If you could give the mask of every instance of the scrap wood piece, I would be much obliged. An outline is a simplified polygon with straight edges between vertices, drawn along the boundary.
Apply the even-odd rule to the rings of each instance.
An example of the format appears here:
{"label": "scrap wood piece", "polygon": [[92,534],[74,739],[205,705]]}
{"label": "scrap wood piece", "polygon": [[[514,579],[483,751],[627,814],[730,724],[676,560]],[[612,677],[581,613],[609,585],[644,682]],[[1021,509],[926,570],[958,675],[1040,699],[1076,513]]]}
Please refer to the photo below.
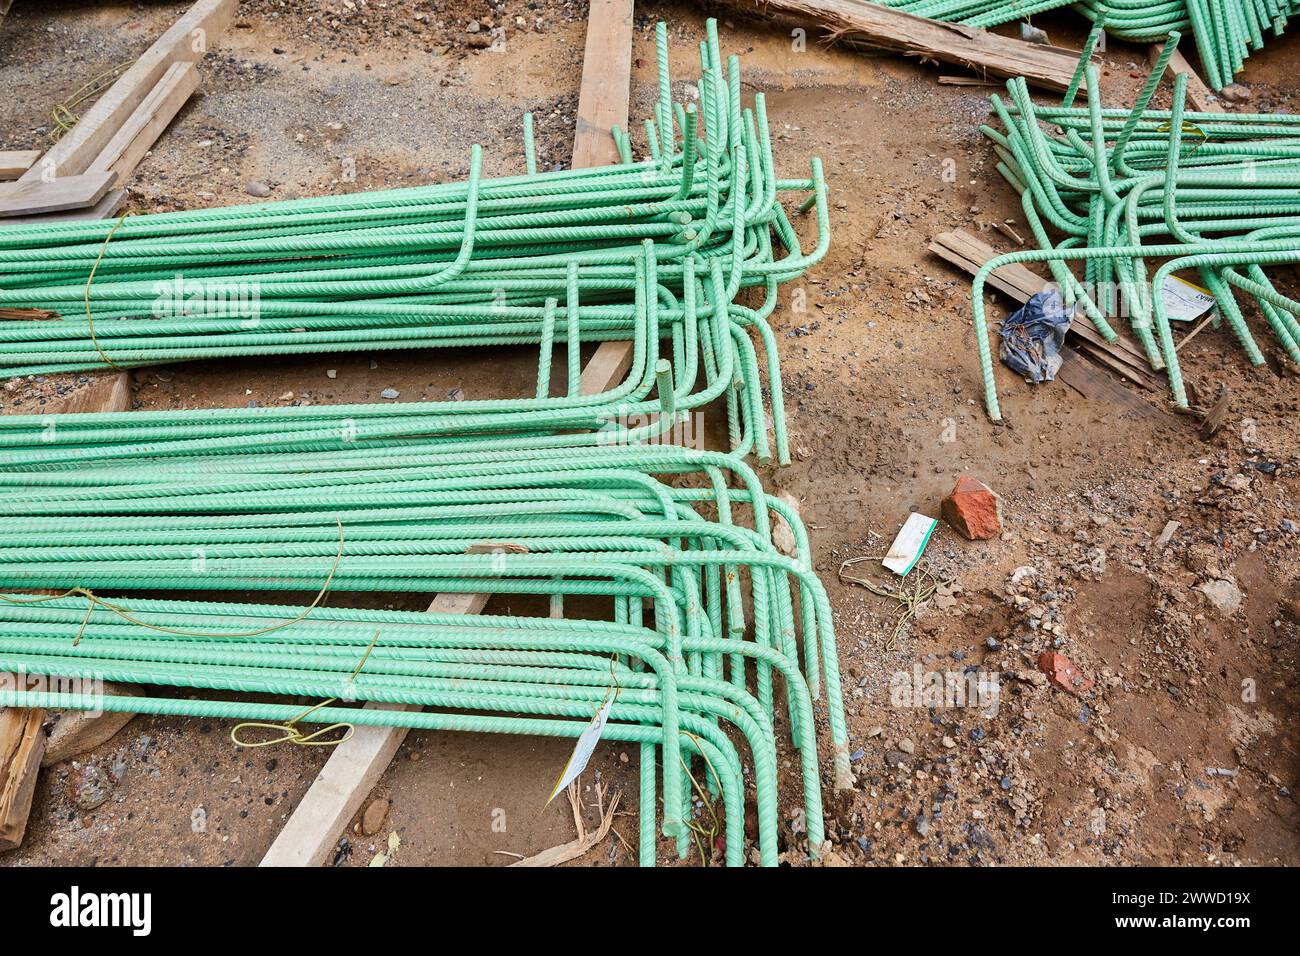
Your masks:
{"label": "scrap wood piece", "polygon": [[1204,416],[1199,434],[1203,440],[1208,440],[1220,430],[1227,419],[1232,397],[1231,389],[1221,384],[1214,404]]}
{"label": "scrap wood piece", "polygon": [[61,177],[48,181],[38,178],[29,180],[25,176],[14,182],[0,184],[0,217],[9,217],[48,213],[91,207],[98,203],[116,182],[117,175],[109,170]]}
{"label": "scrap wood piece", "polygon": [[608,807],[604,806],[604,784],[598,782],[596,786],[601,818],[597,829],[588,833],[581,815],[581,806],[577,795],[579,780],[575,779],[566,790],[573,814],[577,838],[567,843],[547,849],[533,856],[518,860],[509,866],[514,867],[551,867],[580,858],[603,840],[610,830],[622,795],[621,791],[613,796]]}
{"label": "scrap wood piece", "polygon": [[224,31],[233,18],[238,6],[238,0],[198,0],[91,106],[72,128],[48,151],[43,160],[22,176],[22,180],[40,179],[43,173],[60,177],[85,172],[159,82],[172,64],[181,61],[197,61],[203,57],[212,41]]}
{"label": "scrap wood piece", "polygon": [[[1159,381],[1147,364],[1145,354],[1139,345],[1123,334],[1114,344],[1106,340],[1085,315],[1080,314],[1075,317],[1070,327],[1076,346],[1127,379],[1145,388],[1154,390],[1160,387]],[[930,251],[973,275],[988,261],[998,255],[995,249],[964,230],[955,230],[936,235],[929,247]],[[1002,291],[1022,304],[1051,284],[1048,280],[1017,262],[996,269],[989,277],[987,285]]]}
{"label": "scrap wood piece", "polygon": [[42,153],[38,150],[0,150],[0,181],[10,181],[18,178],[29,170],[39,158]]}
{"label": "scrap wood piece", "polygon": [[1005,37],[983,30],[924,18],[862,0],[728,0],[732,5],[753,10],[774,10],[819,20],[837,39],[970,68],[982,76],[1012,77],[1023,76],[1030,84],[1054,91],[1065,91],[1072,80],[1079,56],[1077,51]]}
{"label": "scrap wood piece", "polygon": [[0,851],[13,849],[21,845],[25,833],[46,740],[43,728],[45,711],[7,708],[0,711]]}
{"label": "scrap wood piece", "polygon": [[[40,767],[46,750],[47,740],[43,727],[47,712],[40,709],[6,708],[0,711],[0,850],[12,849],[20,845],[24,836]],[[46,411],[50,414],[125,410],[130,404],[130,381],[127,372],[96,377],[89,386],[82,388]]]}
{"label": "scrap wood piece", "polygon": [[88,171],[112,170],[123,181],[131,176],[135,169],[198,86],[200,78],[197,65],[192,60],[172,63],[154,88],[145,98],[91,164]]}
{"label": "scrap wood piece", "polygon": [[[1224,112],[1217,99],[1208,87],[1180,52],[1175,51],[1168,62],[1167,71],[1170,76],[1181,74],[1187,76],[1187,100],[1193,110],[1200,112]],[[1162,44],[1156,44],[1149,47],[1147,59],[1149,66],[1153,66],[1160,54]]]}

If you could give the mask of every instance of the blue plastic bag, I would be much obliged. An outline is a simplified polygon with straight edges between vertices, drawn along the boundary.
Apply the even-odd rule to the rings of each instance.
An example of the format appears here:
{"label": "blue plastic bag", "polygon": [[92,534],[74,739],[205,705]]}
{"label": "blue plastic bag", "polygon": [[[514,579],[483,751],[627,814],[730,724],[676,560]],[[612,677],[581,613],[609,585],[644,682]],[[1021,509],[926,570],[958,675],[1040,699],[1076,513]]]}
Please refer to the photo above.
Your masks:
{"label": "blue plastic bag", "polygon": [[1066,307],[1057,289],[1050,289],[1033,295],[1024,306],[1004,321],[1000,330],[999,354],[1002,361],[1034,383],[1053,380],[1063,361],[1060,351],[1073,317],[1073,307]]}

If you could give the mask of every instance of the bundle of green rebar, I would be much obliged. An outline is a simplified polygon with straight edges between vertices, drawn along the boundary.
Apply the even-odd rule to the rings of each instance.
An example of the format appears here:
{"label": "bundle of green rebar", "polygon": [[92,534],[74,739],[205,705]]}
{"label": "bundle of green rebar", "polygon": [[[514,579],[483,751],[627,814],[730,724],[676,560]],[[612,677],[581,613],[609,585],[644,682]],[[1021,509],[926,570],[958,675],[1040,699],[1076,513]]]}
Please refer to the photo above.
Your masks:
{"label": "bundle of green rebar", "polygon": [[[761,95],[742,110],[737,59],[723,66],[713,20],[702,48],[701,111],[670,102],[664,28],[659,29],[660,98],[647,133],[651,158],[634,163],[626,134],[615,136],[625,162],[606,169],[536,175],[530,134],[525,139],[529,176],[483,181],[476,152],[467,184],[4,232],[0,244],[4,304],[57,310],[59,320],[12,322],[0,332],[1,360],[27,371],[345,348],[534,344],[539,352],[536,394],[526,399],[0,417],[0,592],[0,670],[91,682],[83,687],[0,689],[0,706],[93,708],[250,721],[292,743],[316,738],[299,726],[397,725],[442,730],[580,737],[607,716],[601,737],[640,744],[641,863],[653,864],[659,832],[707,858],[721,836],[728,865],[746,861],[745,802],[752,787],[759,822],[755,850],[764,865],[777,863],[777,759],[782,736],[796,749],[810,854],[824,839],[816,723],[825,721],[836,788],[853,784],[831,608],[811,565],[806,531],[791,507],[765,493],[744,454],[788,456],[775,338],[767,324],[778,288],[823,255],[830,235],[820,163],[806,181],[775,179]],[[544,603],[537,616],[427,614],[336,607],[352,592],[509,595]],[[630,373],[600,395],[579,394],[580,344],[615,339],[634,343]],[[670,444],[684,415],[724,398],[730,453]],[[805,253],[776,193],[793,188],[817,215],[816,247]],[[176,688],[184,696],[117,697],[94,692],[100,679]],[[294,592],[296,605],[231,603],[232,592]],[[567,345],[568,394],[551,394],[551,352]],[[257,288],[255,315],[238,315],[241,282]],[[776,522],[790,526],[793,554],[773,547]],[[766,354],[767,414],[754,331]],[[360,702],[419,704],[422,710],[361,707]],[[320,701],[308,707],[273,700],[288,694]]]}
{"label": "bundle of green rebar", "polygon": [[[94,698],[90,693],[0,692],[0,706],[103,706],[126,711],[322,723],[394,723],[417,727],[578,736],[605,701],[613,706],[605,737],[643,744],[642,862],[654,861],[654,753],[662,752],[664,832],[685,851],[714,811],[689,814],[691,789],[704,783],[724,798],[727,862],[742,862],[745,775],[719,720],[734,724],[750,746],[762,862],[776,863],[776,750],[773,676],[780,678],[791,741],[799,752],[811,851],[820,847],[822,825],[813,705],[824,684],[836,785],[851,786],[837,653],[828,600],[810,564],[806,533],[795,511],[764,493],[756,475],[735,456],[664,445],[598,446],[562,456],[544,448],[503,453],[413,451],[377,462],[320,453],[102,464],[69,471],[0,470],[0,589],[62,588],[61,596],[0,595],[0,671],[191,688],[200,698]],[[324,608],[328,595],[359,591],[544,595],[552,616],[479,618]],[[314,591],[321,600],[303,607],[145,600],[133,594],[159,592]],[[205,690],[307,695],[324,699],[422,704],[429,712],[364,711],[207,698]],[[771,544],[776,519],[790,525],[797,548],[789,558]]]}
{"label": "bundle of green rebar", "polygon": [[[982,293],[990,273],[1009,263],[1046,262],[1065,301],[1111,342],[1121,335],[1110,322],[1124,316],[1154,369],[1165,371],[1178,406],[1189,407],[1169,314],[1179,290],[1175,273],[1190,271],[1218,310],[1214,322],[1225,321],[1255,366],[1266,362],[1238,296],[1256,308],[1288,359],[1300,363],[1300,302],[1279,292],[1268,270],[1300,262],[1300,115],[1200,113],[1186,111],[1186,76],[1176,75],[1171,110],[1148,108],[1179,36],[1172,33],[1131,110],[1102,108],[1096,69],[1083,60],[1062,106],[1035,105],[1022,78],[1007,82],[1007,102],[995,94],[991,104],[1002,128],[983,127],[999,158],[998,170],[1021,194],[1024,217],[1040,250],[1004,254],[983,265],[974,282],[973,310],[989,415],[1000,420]],[[1086,107],[1072,105],[1086,72]],[[1066,267],[1074,261],[1083,264],[1082,279]],[[1051,125],[1061,132],[1050,136],[1043,127]]]}
{"label": "bundle of green rebar", "polygon": [[881,5],[901,9],[919,16],[984,28],[1015,21],[1070,5],[1114,36],[1135,42],[1150,43],[1162,41],[1170,32],[1192,30],[1208,84],[1216,91],[1233,82],[1234,76],[1243,69],[1247,56],[1263,47],[1267,33],[1280,38],[1290,17],[1300,11],[1300,3],[1295,0],[1096,0],[1028,0],[1022,3],[1010,3],[1005,0],[881,0]]}
{"label": "bundle of green rebar", "polygon": [[[734,56],[724,69],[714,27],[701,47],[700,106],[672,102],[665,29],[658,31],[659,87],[655,118],[646,123],[649,158],[634,163],[626,134],[616,136],[624,162],[613,166],[536,174],[530,123],[525,122],[526,175],[484,180],[479,147],[473,149],[467,182],[93,222],[44,224],[0,230],[0,307],[30,311],[30,320],[0,321],[0,374],[27,375],[211,358],[404,348],[529,345],[539,350],[536,394],[525,400],[445,408],[447,419],[490,412],[518,427],[514,412],[545,413],[560,427],[590,424],[594,414],[617,404],[625,416],[656,408],[636,409],[654,385],[658,352],[673,352],[675,383],[689,383],[678,408],[698,406],[727,390],[737,425],[764,432],[758,358],[748,332],[757,330],[767,351],[775,430],[784,432],[779,381],[767,317],[775,307],[777,284],[795,278],[824,254],[829,234],[820,164],[813,158],[810,179],[780,181],[775,173],[762,93],[742,109],[740,68]],[[598,395],[579,395],[580,346],[610,340],[635,342],[636,359],[626,381]],[[806,253],[777,196],[799,190],[818,211],[816,247]],[[552,351],[566,348],[567,382],[563,395],[552,395]],[[749,307],[736,298],[752,287],[760,292]],[[746,401],[735,404],[733,381]]]}

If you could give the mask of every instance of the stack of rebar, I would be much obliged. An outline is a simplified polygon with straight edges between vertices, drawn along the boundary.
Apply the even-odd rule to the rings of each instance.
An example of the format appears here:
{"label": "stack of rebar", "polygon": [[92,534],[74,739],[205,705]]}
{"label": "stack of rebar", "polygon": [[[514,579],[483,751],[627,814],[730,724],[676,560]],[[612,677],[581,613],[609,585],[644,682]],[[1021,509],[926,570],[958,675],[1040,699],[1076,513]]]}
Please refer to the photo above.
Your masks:
{"label": "stack of rebar", "polygon": [[[806,181],[776,178],[761,97],[742,110],[738,62],[723,65],[712,20],[702,50],[701,110],[670,101],[664,30],[659,30],[661,95],[647,130],[650,158],[634,162],[626,133],[616,135],[624,163],[605,169],[536,175],[531,140],[525,136],[528,176],[482,180],[477,150],[466,184],[8,231],[0,239],[5,306],[54,310],[56,319],[8,322],[0,333],[0,360],[25,373],[214,357],[390,347],[535,345],[539,354],[536,393],[526,399],[0,417],[0,670],[175,688],[152,698],[104,697],[89,690],[0,689],[0,706],[94,708],[245,720],[301,741],[299,726],[383,724],[449,730],[579,737],[604,713],[604,738],[640,744],[641,861],[652,865],[659,833],[708,857],[720,835],[727,864],[746,862],[745,802],[752,787],[759,821],[755,849],[762,864],[776,865],[778,749],[787,739],[797,755],[810,854],[823,840],[817,722],[827,723],[835,787],[852,785],[832,614],[797,513],[765,492],[742,455],[769,457],[769,427],[779,461],[788,461],[775,342],[767,322],[779,288],[823,255],[830,235],[818,161]],[[342,609],[336,596],[356,592],[514,595],[543,604],[536,616],[478,616]],[[579,394],[580,344],[628,339],[634,346],[626,380],[596,396]],[[670,444],[684,415],[724,398],[731,452]],[[818,214],[815,249],[805,252],[777,195],[789,189]],[[551,394],[551,349],[565,344],[567,394]],[[231,593],[294,594],[294,604],[231,603]],[[777,522],[790,526],[794,551],[773,546]],[[362,701],[420,705],[424,710],[363,708]],[[275,701],[286,694],[318,700],[313,707]],[[766,352],[766,386],[751,333]]]}
{"label": "stack of rebar", "polygon": [[[1190,272],[1218,310],[1214,321],[1224,320],[1254,365],[1266,362],[1242,306],[1256,309],[1287,358],[1300,363],[1300,302],[1279,292],[1268,270],[1300,262],[1300,115],[1187,112],[1185,75],[1176,76],[1171,110],[1148,107],[1179,37],[1172,34],[1131,110],[1102,108],[1096,69],[1081,61],[1079,77],[1087,73],[1086,106],[1074,107],[1075,83],[1062,106],[1035,105],[1022,78],[1007,83],[1008,103],[995,94],[991,104],[1002,128],[983,127],[999,157],[998,171],[1020,191],[1025,218],[1040,249],[998,256],[976,275],[973,304],[989,414],[1000,419],[984,316],[983,287],[991,271],[1014,262],[1045,262],[1064,296],[1111,342],[1120,334],[1110,323],[1123,316],[1155,369],[1166,371],[1177,404],[1189,406],[1170,319],[1177,273]],[[1082,278],[1066,267],[1071,261],[1083,264]],[[1046,125],[1061,131],[1049,136]]]}
{"label": "stack of rebar", "polygon": [[[659,30],[660,93],[655,118],[647,123],[648,158],[634,163],[626,134],[616,137],[625,162],[614,166],[536,174],[530,123],[525,123],[526,175],[484,180],[480,148],[474,146],[467,182],[92,222],[54,223],[5,229],[0,235],[0,308],[31,313],[28,320],[0,320],[0,374],[29,375],[226,357],[471,346],[533,346],[539,353],[536,395],[526,400],[466,403],[443,409],[445,420],[486,414],[515,428],[536,420],[545,427],[585,426],[614,403],[631,416],[655,385],[658,355],[671,352],[679,409],[695,407],[726,391],[738,425],[763,433],[758,358],[748,333],[756,329],[768,354],[774,428],[784,431],[778,375],[766,318],[775,306],[777,283],[793,280],[824,254],[829,237],[820,164],[814,158],[809,179],[779,180],[774,169],[763,96],[742,109],[740,68],[734,56],[724,69],[714,29],[702,46],[699,106],[672,102],[665,31]],[[612,340],[636,343],[635,361],[626,381],[608,393],[579,395],[580,346]],[[777,196],[792,189],[818,208],[816,247],[806,253]],[[567,377],[563,395],[552,395],[552,351],[564,347]],[[751,287],[759,292],[747,306],[741,297]]]}
{"label": "stack of rebar", "polygon": [[[725,801],[728,861],[743,860],[741,766],[718,722],[734,723],[748,742],[760,815],[759,849],[764,863],[776,862],[775,676],[784,688],[784,719],[801,764],[811,849],[821,846],[821,811],[812,703],[824,686],[836,782],[851,785],[836,645],[827,597],[811,567],[806,534],[796,512],[764,493],[756,475],[735,456],[667,446],[597,446],[561,456],[545,449],[496,454],[408,451],[401,457],[364,462],[317,454],[108,464],[69,471],[0,471],[0,589],[64,589],[61,597],[0,596],[0,670],[224,691],[245,691],[425,705],[435,714],[383,711],[358,720],[353,709],[324,706],[302,718],[314,722],[391,722],[419,726],[578,736],[604,699],[613,700],[611,739],[631,740],[663,755],[663,832],[686,846],[700,819],[683,816],[691,780],[719,789]],[[331,594],[358,591],[543,595],[551,618],[470,618],[299,607],[144,600],[139,592],[244,592],[260,590]],[[304,708],[242,700],[45,697],[7,691],[0,706],[108,706],[119,710],[284,720]],[[776,520],[792,528],[797,553],[783,556],[771,543]],[[706,758],[696,764],[682,757],[687,741]],[[457,717],[458,708],[491,713],[481,720]],[[642,845],[643,861],[653,860],[654,839]],[[654,820],[654,799],[641,809]],[[576,604],[586,620],[568,618]]]}

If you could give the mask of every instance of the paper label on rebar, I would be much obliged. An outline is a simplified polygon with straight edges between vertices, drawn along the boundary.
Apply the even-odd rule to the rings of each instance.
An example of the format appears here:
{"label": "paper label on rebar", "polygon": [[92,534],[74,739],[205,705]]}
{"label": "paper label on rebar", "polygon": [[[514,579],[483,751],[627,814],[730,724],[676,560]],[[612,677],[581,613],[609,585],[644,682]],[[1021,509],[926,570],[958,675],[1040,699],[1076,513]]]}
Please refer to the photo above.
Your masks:
{"label": "paper label on rebar", "polygon": [[906,575],[915,566],[926,546],[937,524],[935,519],[914,512],[909,515],[882,562],[884,567],[900,575]]}
{"label": "paper label on rebar", "polygon": [[612,695],[602,706],[589,725],[577,739],[572,755],[547,800],[548,804],[575,779],[583,772],[590,759],[607,723],[614,701]]}
{"label": "paper label on rebar", "polygon": [[1169,319],[1175,321],[1192,321],[1204,314],[1215,305],[1216,301],[1213,295],[1207,290],[1171,274],[1166,278],[1162,291],[1163,302]]}

